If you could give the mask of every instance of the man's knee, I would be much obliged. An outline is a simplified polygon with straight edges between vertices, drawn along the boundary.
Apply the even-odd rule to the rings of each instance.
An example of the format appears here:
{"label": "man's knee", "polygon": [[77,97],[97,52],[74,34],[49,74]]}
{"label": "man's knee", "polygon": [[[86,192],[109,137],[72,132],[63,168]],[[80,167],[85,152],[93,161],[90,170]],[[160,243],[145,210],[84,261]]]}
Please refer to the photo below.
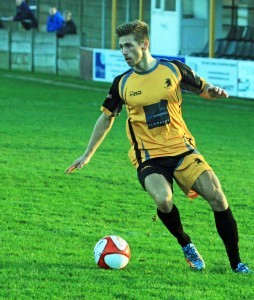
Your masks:
{"label": "man's knee", "polygon": [[155,202],[157,206],[157,207],[161,212],[168,213],[172,210],[173,204],[173,196],[171,190],[160,190],[160,192],[155,195],[151,195]]}

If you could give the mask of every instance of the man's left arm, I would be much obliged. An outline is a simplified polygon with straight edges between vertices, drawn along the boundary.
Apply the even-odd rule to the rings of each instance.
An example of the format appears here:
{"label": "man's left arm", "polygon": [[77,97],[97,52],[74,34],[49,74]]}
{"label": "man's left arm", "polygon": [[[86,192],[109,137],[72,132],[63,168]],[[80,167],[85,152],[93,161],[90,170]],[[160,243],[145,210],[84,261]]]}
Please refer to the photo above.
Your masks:
{"label": "man's left arm", "polygon": [[171,62],[178,67],[179,70],[182,78],[181,79],[181,88],[188,91],[199,95],[204,98],[211,100],[218,98],[228,98],[228,93],[223,89],[217,86],[214,86],[206,81],[206,80],[198,76],[190,67],[183,63],[177,60],[172,60]]}

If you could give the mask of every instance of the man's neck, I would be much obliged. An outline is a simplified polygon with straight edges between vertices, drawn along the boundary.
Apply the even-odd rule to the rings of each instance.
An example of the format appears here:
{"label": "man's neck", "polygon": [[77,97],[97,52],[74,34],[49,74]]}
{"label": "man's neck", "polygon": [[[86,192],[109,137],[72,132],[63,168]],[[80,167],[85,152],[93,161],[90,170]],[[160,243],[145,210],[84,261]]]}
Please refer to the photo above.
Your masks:
{"label": "man's neck", "polygon": [[144,57],[144,59],[137,65],[132,68],[137,72],[146,72],[153,68],[156,64],[157,63],[157,59],[153,58],[150,54],[148,56]]}

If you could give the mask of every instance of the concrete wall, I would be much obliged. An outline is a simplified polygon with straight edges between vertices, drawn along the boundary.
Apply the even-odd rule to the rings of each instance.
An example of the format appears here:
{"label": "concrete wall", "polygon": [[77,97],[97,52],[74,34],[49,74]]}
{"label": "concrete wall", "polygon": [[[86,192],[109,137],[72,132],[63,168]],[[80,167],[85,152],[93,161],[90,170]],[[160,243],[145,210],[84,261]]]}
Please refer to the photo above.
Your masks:
{"label": "concrete wall", "polygon": [[28,71],[32,70],[33,66],[33,48],[32,41],[33,37],[31,31],[27,32],[23,32],[21,33],[17,31],[18,32],[13,32],[10,36],[10,55],[11,59],[10,66],[11,64],[11,69],[16,70],[23,70]]}
{"label": "concrete wall", "polygon": [[42,33],[38,32],[34,35],[33,46],[34,68],[34,72],[38,72],[50,74],[56,74],[57,72],[57,41],[55,35],[55,34],[46,33],[40,32]]}
{"label": "concrete wall", "polygon": [[4,30],[0,30],[0,67],[3,69],[9,69],[10,67],[10,36],[8,31]]}
{"label": "concrete wall", "polygon": [[20,70],[52,74],[56,74],[74,76],[78,77],[80,74],[80,43],[78,35],[67,35],[62,39],[57,39],[55,34],[33,31],[16,31],[0,30],[0,69],[7,69]]}
{"label": "concrete wall", "polygon": [[[37,18],[39,25],[38,32],[46,32],[46,26],[45,26],[48,15],[49,6],[53,3],[55,3],[60,11],[69,10],[72,12],[73,19],[77,26],[78,32],[82,46],[89,47],[101,48],[103,40],[105,48],[111,48],[111,29],[112,7],[112,0],[100,0],[96,1],[86,0],[58,0],[54,1],[44,0],[36,0],[37,9],[34,13]],[[139,19],[139,1],[135,0],[129,0],[129,8],[126,5],[128,1],[124,0],[117,0],[117,25],[123,23],[127,20]],[[7,17],[15,15],[16,11],[15,0],[4,1],[6,0],[0,0],[0,17]],[[149,0],[143,0],[143,20],[150,24],[150,9],[151,5]],[[6,29],[17,30],[23,31],[23,30],[19,22],[3,22]],[[104,22],[102,21],[103,11],[104,7]],[[34,3],[34,1],[27,0],[27,2]]]}
{"label": "concrete wall", "polygon": [[80,48],[79,37],[75,35],[67,35],[62,39],[58,39],[57,56],[57,69],[58,67],[57,73],[60,75],[66,75],[79,76],[80,72],[79,70],[80,62]]}
{"label": "concrete wall", "polygon": [[86,80],[92,80],[93,78],[93,50],[94,49],[90,48],[81,47],[80,52],[80,78]]}

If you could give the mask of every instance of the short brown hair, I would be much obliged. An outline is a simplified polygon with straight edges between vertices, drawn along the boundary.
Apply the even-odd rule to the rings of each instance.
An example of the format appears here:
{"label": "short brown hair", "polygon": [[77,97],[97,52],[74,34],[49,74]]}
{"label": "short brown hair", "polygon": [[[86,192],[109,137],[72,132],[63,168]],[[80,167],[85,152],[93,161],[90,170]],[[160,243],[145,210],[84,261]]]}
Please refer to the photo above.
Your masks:
{"label": "short brown hair", "polygon": [[135,39],[138,43],[139,42],[145,39],[149,40],[149,28],[148,24],[140,20],[135,20],[130,22],[122,24],[117,27],[115,32],[116,32],[117,37],[120,38],[120,37],[132,34],[134,34]]}

